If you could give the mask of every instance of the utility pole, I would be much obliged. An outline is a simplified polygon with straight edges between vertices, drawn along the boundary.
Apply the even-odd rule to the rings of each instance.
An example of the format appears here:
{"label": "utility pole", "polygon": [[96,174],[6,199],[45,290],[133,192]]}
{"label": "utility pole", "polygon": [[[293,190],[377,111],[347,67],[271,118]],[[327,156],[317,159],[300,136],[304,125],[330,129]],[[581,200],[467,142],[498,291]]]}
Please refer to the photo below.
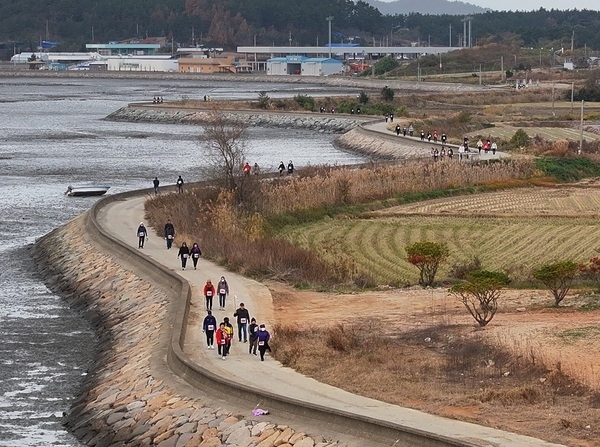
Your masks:
{"label": "utility pole", "polygon": [[503,60],[503,56],[501,56],[501,79],[503,82],[505,74],[504,69]]}
{"label": "utility pole", "polygon": [[332,34],[331,23],[333,19],[333,16],[329,15],[331,16],[327,16],[326,19],[328,22],[329,40],[329,56],[330,60],[332,58],[331,43],[331,38]]}
{"label": "utility pole", "polygon": [[449,27],[449,47],[452,47],[452,25],[450,22]]}
{"label": "utility pole", "polygon": [[580,126],[580,137],[579,148],[578,152],[580,155],[582,151],[583,133],[583,127],[584,107],[584,100],[582,100],[581,103],[581,107]]}
{"label": "utility pole", "polygon": [[572,31],[571,46],[571,52],[573,52],[574,48],[574,30]]}
{"label": "utility pole", "polygon": [[572,82],[571,91],[571,115],[573,114],[574,110],[573,111],[574,107],[574,82]]}

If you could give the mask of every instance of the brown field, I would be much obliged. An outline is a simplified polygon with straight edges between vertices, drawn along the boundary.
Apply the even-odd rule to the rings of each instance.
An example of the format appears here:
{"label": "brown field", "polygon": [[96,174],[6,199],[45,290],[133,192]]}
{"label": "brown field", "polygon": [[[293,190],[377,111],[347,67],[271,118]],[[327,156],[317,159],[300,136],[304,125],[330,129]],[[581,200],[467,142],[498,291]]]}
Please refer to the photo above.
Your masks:
{"label": "brown field", "polygon": [[[351,294],[340,294],[299,291],[277,283],[271,283],[278,323],[275,354],[279,360],[314,378],[357,393],[436,414],[514,431],[573,447],[600,446],[600,296],[581,290],[569,294],[561,308],[552,307],[553,301],[548,290],[504,290],[498,314],[485,329],[479,329],[465,308],[444,288],[423,289],[415,287]],[[600,246],[597,219],[600,209],[600,190],[594,185],[520,189],[434,200],[387,208],[356,220],[335,219],[302,227],[287,235],[318,251],[323,244],[352,255],[358,264],[381,275],[405,275],[415,282],[417,270],[402,260],[405,243],[422,238],[448,240],[455,251],[476,253],[493,268],[512,267],[512,272],[554,257],[584,259],[596,255]]]}
{"label": "brown field", "polygon": [[290,228],[283,234],[287,239],[301,246],[320,253],[322,257],[334,264],[337,260],[351,258],[359,272],[367,272],[374,277],[377,283],[397,286],[417,284],[419,271],[406,260],[404,247],[420,240],[427,240],[448,244],[451,254],[447,262],[439,269],[438,280],[445,281],[451,266],[472,258],[479,258],[484,268],[505,271],[518,282],[527,282],[531,269],[545,262],[568,258],[583,263],[597,255],[600,248],[600,228],[597,220],[600,215],[600,189],[592,187],[532,187],[433,200],[392,207],[368,213],[360,218],[352,219],[341,217]]}

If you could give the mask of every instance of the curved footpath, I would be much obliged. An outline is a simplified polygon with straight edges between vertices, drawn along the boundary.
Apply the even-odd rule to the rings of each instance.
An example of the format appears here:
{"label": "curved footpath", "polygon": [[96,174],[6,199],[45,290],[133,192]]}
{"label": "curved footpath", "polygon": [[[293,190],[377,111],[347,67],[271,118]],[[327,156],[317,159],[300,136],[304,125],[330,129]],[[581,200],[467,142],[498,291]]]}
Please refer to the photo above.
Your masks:
{"label": "curved footpath", "polygon": [[[175,249],[167,250],[163,238],[150,236],[147,247],[139,251],[140,255],[147,256],[183,277],[192,286],[191,307],[194,311],[190,315],[183,351],[192,361],[220,377],[224,377],[242,387],[260,389],[304,403],[308,407],[321,406],[341,415],[358,416],[355,423],[369,420],[381,425],[381,431],[386,427],[399,431],[391,436],[404,441],[403,432],[410,434],[426,434],[431,438],[431,442],[410,439],[412,445],[512,446],[546,446],[557,445],[510,433],[444,418],[358,396],[303,376],[271,359],[262,363],[254,356],[247,353],[247,345],[234,339],[231,356],[224,361],[213,351],[206,350],[206,345],[199,328],[205,314],[202,287],[209,277],[215,282],[223,275],[228,279],[232,293],[238,296],[237,304],[242,301],[258,321],[270,325],[274,320],[271,296],[266,287],[253,281],[231,273],[216,265],[204,260],[200,261],[198,270],[181,271]],[[136,228],[144,216],[144,196],[123,201],[113,202],[99,211],[98,222],[109,232],[133,248],[137,247]],[[215,311],[218,321],[228,315],[233,322],[234,305],[230,297],[225,311]],[[352,433],[351,420],[347,429]]]}
{"label": "curved footpath", "polygon": [[[214,351],[207,351],[199,326],[205,314],[201,289],[208,277],[215,281],[225,275],[238,302],[245,302],[252,315],[269,326],[274,320],[270,292],[263,285],[231,273],[205,260],[200,261],[199,270],[180,271],[175,249],[167,250],[163,238],[151,235],[144,250],[137,249],[136,227],[144,216],[143,204],[148,190],[104,197],[87,212],[38,241],[34,250],[42,275],[51,289],[62,293],[71,305],[86,315],[98,334],[98,353],[83,384],[83,392],[73,403],[65,424],[85,444],[94,446],[155,445],[162,447],[197,446],[265,447],[402,446],[442,446],[551,447],[556,445],[528,437],[434,416],[355,395],[305,377],[269,358],[264,363],[246,352],[247,345],[234,341],[231,355],[223,362]],[[228,315],[233,321],[234,302],[230,296],[225,312],[214,311],[218,319]],[[260,417],[249,416],[256,406],[270,410],[271,415]]]}
{"label": "curved footpath", "polygon": [[[431,148],[442,146],[440,142],[421,141],[419,137],[399,136],[387,128],[388,124],[383,119],[362,115],[320,113],[299,111],[293,112],[245,110],[224,110],[219,110],[229,122],[241,122],[250,126],[269,127],[289,129],[299,128],[322,132],[342,134],[334,140],[336,145],[346,150],[365,154],[374,159],[377,158],[391,160],[430,157]],[[211,116],[212,110],[207,108],[194,108],[148,103],[132,103],[115,111],[106,117],[106,120],[132,122],[147,122],[187,124],[196,125],[203,123]],[[470,151],[470,160],[484,160],[498,158],[508,155],[500,152],[484,154],[478,154]],[[455,158],[458,159],[458,145],[446,144],[446,147],[452,147],[455,153]],[[402,118],[396,120],[401,122]]]}

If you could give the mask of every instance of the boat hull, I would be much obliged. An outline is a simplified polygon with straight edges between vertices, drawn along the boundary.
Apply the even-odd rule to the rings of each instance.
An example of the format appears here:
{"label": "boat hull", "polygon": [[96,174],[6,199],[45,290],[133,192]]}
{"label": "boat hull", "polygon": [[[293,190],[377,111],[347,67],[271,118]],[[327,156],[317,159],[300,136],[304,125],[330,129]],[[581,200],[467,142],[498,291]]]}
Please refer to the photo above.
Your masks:
{"label": "boat hull", "polygon": [[72,197],[78,197],[99,196],[104,195],[110,187],[108,186],[102,186],[98,187],[71,187],[67,190],[66,195]]}

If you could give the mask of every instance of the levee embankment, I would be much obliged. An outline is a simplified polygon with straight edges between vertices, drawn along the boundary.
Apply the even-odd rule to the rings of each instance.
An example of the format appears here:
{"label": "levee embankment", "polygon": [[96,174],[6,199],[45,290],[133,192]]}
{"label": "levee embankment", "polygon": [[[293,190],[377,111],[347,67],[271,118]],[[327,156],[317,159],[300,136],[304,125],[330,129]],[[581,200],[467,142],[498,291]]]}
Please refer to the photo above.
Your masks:
{"label": "levee embankment", "polygon": [[[175,446],[289,447],[380,446],[389,445],[399,438],[404,441],[400,445],[423,446],[472,446],[469,442],[459,441],[383,422],[272,394],[265,389],[237,385],[192,362],[181,349],[187,332],[190,300],[189,284],[173,272],[108,235],[98,224],[96,217],[100,207],[113,201],[122,200],[136,192],[106,197],[87,212],[43,237],[36,244],[34,253],[41,275],[50,289],[64,296],[68,303],[89,320],[97,335],[97,353],[83,382],[81,394],[76,398],[64,421],[67,428],[87,446]],[[268,419],[252,417],[250,412],[258,403],[272,411]]]}
{"label": "levee embankment", "polygon": [[[343,116],[332,114],[322,114],[295,112],[289,113],[243,110],[236,111],[226,110],[217,111],[230,123],[239,123],[254,127],[267,127],[289,129],[305,129],[319,132],[336,133],[343,133],[368,120],[361,117]],[[167,107],[163,107],[152,104],[132,104],[117,110],[106,117],[106,120],[132,122],[154,122],[164,124],[188,124],[197,125],[207,122],[214,112],[210,109]]]}

